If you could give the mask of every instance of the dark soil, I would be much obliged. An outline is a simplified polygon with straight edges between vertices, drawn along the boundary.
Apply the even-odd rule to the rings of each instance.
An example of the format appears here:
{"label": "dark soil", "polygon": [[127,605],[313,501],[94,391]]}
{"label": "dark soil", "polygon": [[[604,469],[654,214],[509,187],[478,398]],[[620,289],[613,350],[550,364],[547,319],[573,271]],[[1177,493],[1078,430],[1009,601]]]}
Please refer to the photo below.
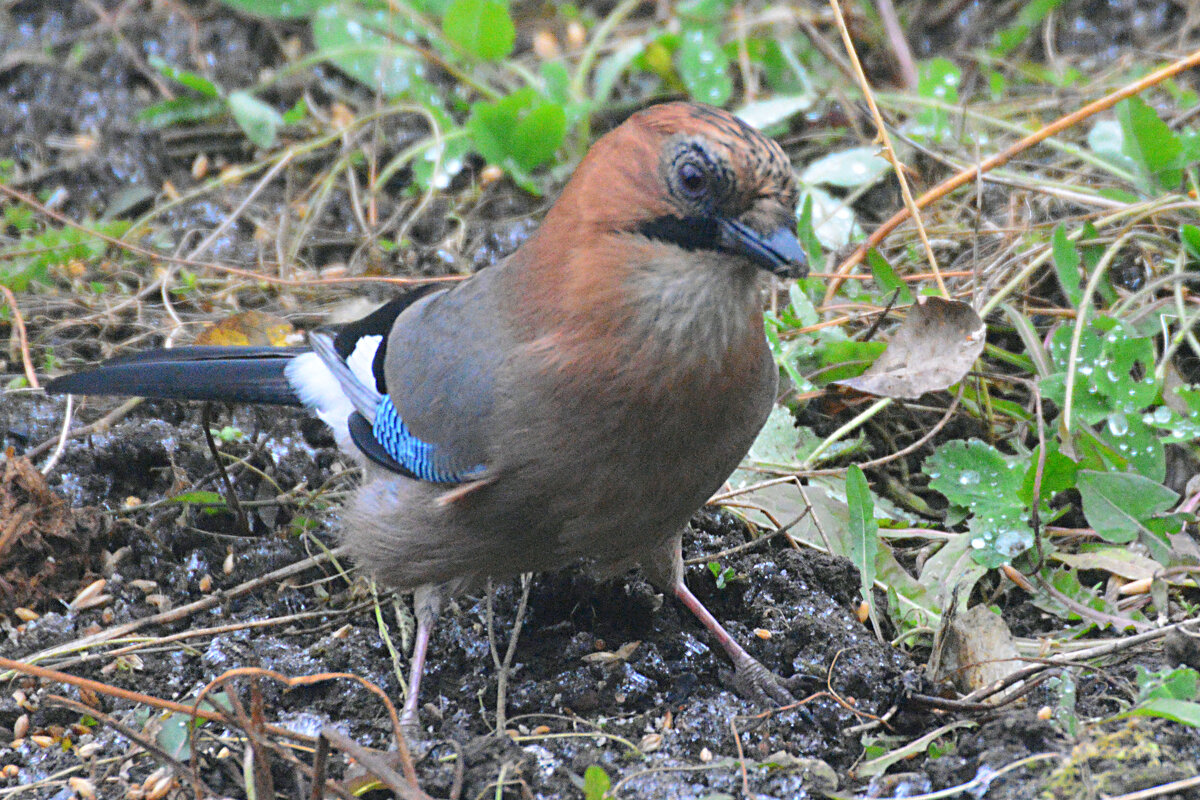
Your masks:
{"label": "dark soil", "polygon": [[[512,582],[495,587],[490,625],[487,597],[461,597],[443,614],[423,688],[420,786],[434,797],[523,797],[579,797],[586,768],[601,765],[623,798],[807,797],[865,788],[855,770],[865,757],[862,731],[886,714],[886,733],[907,740],[964,717],[931,713],[911,697],[932,691],[907,653],[882,643],[856,616],[858,575],[846,560],[790,548],[781,537],[719,560],[737,575],[720,589],[705,563],[711,555],[754,539],[752,531],[727,512],[699,512],[685,540],[689,585],[755,657],[783,677],[801,676],[803,704],[780,712],[761,708],[730,690],[725,658],[690,615],[635,574],[604,583],[578,572],[536,576],[508,680],[506,735],[496,736],[498,670],[491,651],[506,652],[522,587]],[[137,631],[158,640],[118,656],[126,641],[57,653],[37,665],[185,704],[229,670],[254,667],[289,678],[334,672],[358,675],[399,703],[413,622],[402,601],[373,603],[369,588],[344,565],[324,564],[250,593],[220,594],[336,545],[337,503],[354,482],[322,426],[289,411],[219,408],[215,428],[231,424],[244,434],[220,449],[243,461],[231,468],[237,494],[248,504],[246,528],[229,511],[163,500],[190,491],[223,492],[196,406],[146,402],[105,432],[69,442],[46,483],[22,456],[41,466],[61,423],[64,402],[34,393],[7,393],[0,401],[0,445],[9,452],[0,501],[0,606],[5,612],[0,656],[18,659],[215,595],[212,607]],[[138,111],[161,98],[147,56],[201,70],[229,88],[251,84],[304,29],[246,19],[214,3],[62,2],[8,2],[0,10],[0,157],[15,160],[14,187],[43,197],[60,191],[60,209],[73,218],[135,218],[156,203],[165,182],[187,191],[196,154],[213,153],[226,165],[249,161],[254,153],[229,125],[151,132],[134,120]],[[1053,698],[1043,687],[1023,702],[961,730],[952,751],[901,763],[864,789],[872,796],[902,796],[977,780],[974,797],[1068,798],[1119,794],[1196,774],[1200,745],[1195,729],[1152,720],[1112,721],[1075,740],[1033,711]],[[184,718],[147,715],[146,706],[50,682],[17,677],[0,702],[0,742],[26,734],[15,746],[0,746],[0,781],[6,796],[71,797],[69,778],[87,777],[104,797],[142,796],[164,761],[131,745],[131,738],[172,748]],[[356,273],[441,274],[480,268],[511,251],[527,236],[544,203],[503,183],[470,197],[470,173],[406,230],[412,247],[397,256],[365,248],[345,193],[336,196],[297,258],[315,270],[337,263]],[[222,685],[269,721],[312,736],[329,724],[368,748],[392,749],[392,728],[380,698],[348,678],[288,689],[278,680],[242,676]],[[38,296],[29,319],[33,335],[66,363],[94,360],[136,340],[153,345],[167,313],[150,291],[135,314],[115,314],[103,301],[65,294]],[[1059,50],[1101,58],[1158,41],[1177,28],[1184,12],[1179,4],[1075,1],[1058,12]],[[198,726],[191,764],[209,796],[244,796],[241,733],[210,724]],[[911,38],[922,56],[985,42],[994,29],[987,2],[944,3]],[[1134,664],[1164,666],[1159,650],[1102,673],[1086,672],[1078,687],[1078,716],[1109,717],[1130,699]],[[173,243],[215,227],[247,195],[248,183],[180,205],[154,223]],[[204,257],[250,267],[274,251],[241,222],[215,242]],[[237,301],[308,323],[320,319],[307,294],[245,290]],[[307,85],[281,83],[274,101],[284,108],[304,91],[372,103],[370,94],[327,71]],[[279,795],[300,798],[298,772],[282,754],[260,751]],[[286,188],[272,184],[255,198],[251,219],[272,220],[287,212]],[[174,309],[190,324],[226,307],[220,302],[184,296]],[[100,577],[106,599],[81,611],[66,604]],[[137,295],[151,279],[118,269],[106,275]],[[419,129],[402,120],[383,148],[398,151]],[[89,423],[117,404],[92,401],[76,415]],[[88,717],[51,697],[60,694],[96,709]],[[999,774],[1016,760],[1045,753],[1054,755]],[[180,776],[171,796],[191,796],[195,788]],[[330,774],[343,777],[346,759],[335,753]],[[1027,608],[1028,629],[1037,630],[1038,610]]]}

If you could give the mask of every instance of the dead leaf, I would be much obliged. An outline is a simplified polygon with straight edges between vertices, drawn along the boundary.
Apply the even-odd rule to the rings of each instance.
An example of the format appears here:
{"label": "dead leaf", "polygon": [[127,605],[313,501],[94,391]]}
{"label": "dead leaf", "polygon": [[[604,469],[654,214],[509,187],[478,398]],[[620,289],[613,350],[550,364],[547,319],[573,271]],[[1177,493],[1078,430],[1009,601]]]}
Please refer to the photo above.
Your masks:
{"label": "dead leaf", "polygon": [[1001,617],[986,606],[977,605],[958,615],[951,623],[944,635],[945,644],[943,654],[942,677],[949,677],[964,694],[996,683],[1022,667],[1014,637]]}
{"label": "dead leaf", "polygon": [[1133,581],[1153,578],[1161,568],[1158,563],[1147,557],[1130,550],[1127,546],[1097,546],[1079,553],[1059,552],[1053,553],[1050,557],[1077,570],[1100,570]]}
{"label": "dead leaf", "polygon": [[962,379],[982,352],[985,344],[986,326],[969,304],[937,297],[919,297],[902,324],[893,335],[887,349],[861,376],[835,382],[857,390],[885,397],[915,399],[928,392],[943,390]]}
{"label": "dead leaf", "polygon": [[624,662],[628,660],[640,645],[641,641],[633,641],[623,645],[615,651],[602,651],[588,654],[583,656],[581,659],[587,663],[606,664],[614,664]]}
{"label": "dead leaf", "polygon": [[285,346],[294,342],[297,332],[290,322],[276,315],[251,310],[229,316],[203,330],[195,340],[196,345],[240,346]]}

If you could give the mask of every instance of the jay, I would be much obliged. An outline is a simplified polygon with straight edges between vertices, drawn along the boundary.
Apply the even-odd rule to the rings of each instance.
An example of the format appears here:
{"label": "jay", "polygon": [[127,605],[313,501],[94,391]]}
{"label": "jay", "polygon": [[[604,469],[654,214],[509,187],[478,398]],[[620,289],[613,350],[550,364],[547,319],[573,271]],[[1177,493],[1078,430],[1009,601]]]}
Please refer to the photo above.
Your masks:
{"label": "jay", "polygon": [[495,579],[583,563],[605,576],[639,565],[655,585],[679,599],[716,638],[733,662],[737,684],[758,698],[790,703],[788,688],[734,640],[684,583],[680,537],[691,515],[717,490],[742,459],[774,405],[778,374],[764,337],[759,274],[804,276],[806,259],[795,235],[796,184],[790,163],[779,145],[720,108],[672,102],[641,111],[595,142],[536,232],[514,254],[448,289],[410,292],[342,329],[311,332],[307,347],[179,347],[122,357],[49,383],[48,392],[303,405],[331,427],[340,446],[364,466],[363,484],[343,511],[343,541],[356,561],[386,585],[414,592],[418,626],[404,711],[406,725],[416,724],[420,681],[433,627],[444,599]]}

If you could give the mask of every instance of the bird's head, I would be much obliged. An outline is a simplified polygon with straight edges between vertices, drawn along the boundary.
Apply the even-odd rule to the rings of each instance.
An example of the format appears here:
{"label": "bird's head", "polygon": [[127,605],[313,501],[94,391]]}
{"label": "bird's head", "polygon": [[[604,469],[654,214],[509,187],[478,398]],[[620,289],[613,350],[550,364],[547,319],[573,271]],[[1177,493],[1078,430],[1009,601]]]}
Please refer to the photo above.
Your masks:
{"label": "bird's head", "polygon": [[807,273],[806,259],[795,233],[795,215],[798,193],[792,167],[779,145],[736,117],[720,109],[692,103],[668,103],[640,111],[596,142],[576,171],[545,223],[560,236],[599,237],[630,235],[644,238],[681,251],[714,253],[726,259],[734,257],[781,276],[801,277]]}

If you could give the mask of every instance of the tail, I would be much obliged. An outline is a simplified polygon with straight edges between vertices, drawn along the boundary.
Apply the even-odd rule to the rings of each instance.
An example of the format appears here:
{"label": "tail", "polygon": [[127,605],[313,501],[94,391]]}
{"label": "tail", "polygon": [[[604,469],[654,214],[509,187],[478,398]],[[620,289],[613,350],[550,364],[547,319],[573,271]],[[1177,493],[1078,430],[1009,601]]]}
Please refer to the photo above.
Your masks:
{"label": "tail", "polygon": [[54,379],[45,386],[49,394],[116,395],[169,399],[281,405],[301,405],[302,401],[285,374],[288,363],[311,350],[305,347],[192,346],[153,350],[112,359],[92,369]]}

